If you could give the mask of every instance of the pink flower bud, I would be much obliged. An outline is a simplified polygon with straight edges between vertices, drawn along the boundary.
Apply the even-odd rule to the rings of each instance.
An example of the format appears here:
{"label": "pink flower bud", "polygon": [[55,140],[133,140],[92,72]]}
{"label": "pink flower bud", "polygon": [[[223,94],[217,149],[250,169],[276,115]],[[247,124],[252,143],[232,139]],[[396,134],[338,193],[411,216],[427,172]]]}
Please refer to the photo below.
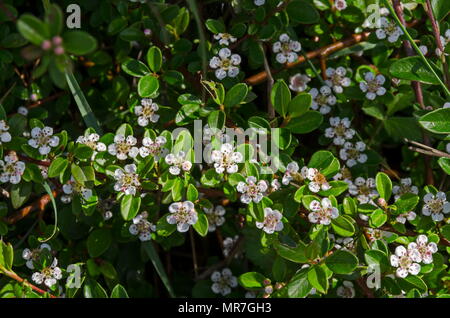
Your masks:
{"label": "pink flower bud", "polygon": [[62,38],[60,36],[57,36],[53,37],[52,41],[55,46],[58,46],[62,44]]}
{"label": "pink flower bud", "polygon": [[145,30],[144,28],[144,32],[145,36],[150,36],[152,33],[151,29],[146,28]]}
{"label": "pink flower bud", "polygon": [[48,40],[44,40],[41,45],[41,47],[42,49],[47,51],[48,50],[52,47],[50,46],[52,46],[50,41]]}
{"label": "pink flower bud", "polygon": [[56,55],[60,55],[64,54],[64,48],[61,46],[56,47],[54,50],[54,52]]}

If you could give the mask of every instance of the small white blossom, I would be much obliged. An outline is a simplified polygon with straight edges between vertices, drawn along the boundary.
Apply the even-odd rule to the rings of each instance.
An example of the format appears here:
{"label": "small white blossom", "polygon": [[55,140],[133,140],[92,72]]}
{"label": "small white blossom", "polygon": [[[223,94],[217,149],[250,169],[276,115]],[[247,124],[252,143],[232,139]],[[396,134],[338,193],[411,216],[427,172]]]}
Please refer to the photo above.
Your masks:
{"label": "small white blossom", "polygon": [[254,0],[254,4],[257,6],[261,6],[264,5],[266,0]]}
{"label": "small white blossom", "polygon": [[198,217],[194,204],[190,201],[186,201],[182,202],[176,202],[172,203],[169,207],[169,211],[171,214],[167,216],[167,222],[170,224],[177,224],[177,230],[182,233],[189,230],[190,225],[194,225],[197,221]]}
{"label": "small white blossom", "polygon": [[423,55],[427,55],[428,51],[428,50],[427,46],[423,45],[421,45],[420,44],[419,49],[422,53]]}
{"label": "small white blossom", "polygon": [[48,287],[50,288],[57,283],[57,281],[61,279],[62,277],[62,273],[61,269],[57,266],[57,259],[54,259],[54,260],[51,266],[43,268],[41,271],[33,273],[32,278],[32,279],[35,283],[39,285],[43,283]]}
{"label": "small white blossom", "polygon": [[92,190],[83,186],[83,185],[79,183],[75,180],[73,176],[71,176],[70,180],[62,186],[62,188],[64,195],[61,196],[61,201],[64,203],[69,203],[72,201],[72,197],[76,194],[82,195],[81,196],[83,202],[84,202],[90,199],[93,194]]}
{"label": "small white blossom", "polygon": [[314,168],[308,168],[306,172],[306,178],[310,181],[308,185],[309,190],[312,192],[316,193],[320,191],[325,191],[331,189],[331,187],[326,178],[322,173],[320,173],[318,169]]}
{"label": "small white blossom", "polygon": [[405,213],[400,214],[396,217],[396,221],[402,224],[405,224],[406,222],[406,220],[411,221],[415,219],[417,215],[416,214],[414,211],[410,211]]}
{"label": "small white blossom", "polygon": [[333,180],[338,181],[344,181],[350,184],[352,181],[352,175],[350,169],[344,165],[343,165],[340,170],[337,174],[333,176]]}
{"label": "small white blossom", "polygon": [[355,296],[355,291],[353,283],[350,281],[343,281],[343,284],[339,287],[338,287],[336,292],[339,297],[346,298],[354,298]]}
{"label": "small white blossom", "polygon": [[148,241],[151,240],[151,233],[156,231],[156,226],[147,220],[148,214],[147,212],[142,212],[135,217],[133,218],[132,223],[129,228],[129,232],[133,235],[138,235],[140,240],[144,242],[144,241]]}
{"label": "small white blossom", "polygon": [[404,278],[409,275],[407,274],[416,275],[420,272],[421,266],[415,261],[416,257],[412,254],[408,253],[407,249],[403,246],[397,246],[395,250],[395,255],[391,255],[390,260],[391,265],[396,268],[396,277]]}
{"label": "small white blossom", "polygon": [[28,108],[24,107],[25,106],[20,106],[19,108],[18,106],[17,113],[18,113],[24,116],[27,116],[28,114]]}
{"label": "small white blossom", "polygon": [[334,4],[335,8],[339,11],[345,10],[347,7],[347,5],[346,0],[336,0]]}
{"label": "small white blossom", "polygon": [[225,134],[225,127],[221,129],[215,128],[216,127],[210,128],[208,124],[206,124],[203,129],[203,144],[207,145],[211,143],[213,136],[214,138],[222,143],[228,143],[232,140],[231,139],[228,135]]}
{"label": "small white blossom", "polygon": [[358,201],[362,204],[371,203],[374,198],[378,196],[378,191],[377,193],[375,179],[371,178],[365,179],[361,177],[357,177],[355,181],[349,184],[349,193],[353,196],[357,197]]}
{"label": "small white blossom", "polygon": [[43,128],[38,127],[34,127],[31,131],[31,139],[28,140],[28,144],[32,147],[39,150],[40,155],[47,155],[51,150],[51,148],[57,147],[59,143],[59,137],[53,135],[53,128],[47,126]]}
{"label": "small white blossom", "polygon": [[6,122],[5,120],[0,120],[0,146],[4,143],[10,142],[12,138],[10,133],[8,131],[10,127],[9,126]]}
{"label": "small white blossom", "polygon": [[169,172],[173,175],[179,175],[182,169],[184,171],[189,171],[192,167],[192,163],[188,160],[185,159],[185,152],[181,151],[177,153],[179,154],[168,154],[165,158],[166,163],[170,165]]}
{"label": "small white blossom", "polygon": [[[444,36],[440,36],[440,40],[444,49],[444,51],[447,45],[450,41],[450,29],[447,29],[445,33],[445,38]],[[440,57],[443,53],[446,55],[449,55],[447,54],[443,52],[438,48],[436,50],[436,55]]]}
{"label": "small white blossom", "polygon": [[385,81],[385,77],[384,76],[380,74],[376,76],[371,72],[366,72],[364,76],[365,81],[361,81],[359,84],[360,88],[362,92],[366,93],[366,98],[370,100],[374,100],[377,96],[381,96],[385,94],[386,90],[383,86],[383,85]]}
{"label": "small white blossom", "polygon": [[[228,237],[223,240],[223,255],[226,257],[228,257],[229,253],[231,252],[235,245],[238,240],[239,236],[237,235],[233,236],[235,237]],[[235,257],[236,259],[238,255],[236,253]]]}
{"label": "small white blossom", "polygon": [[217,173],[222,173],[225,171],[230,174],[238,172],[238,167],[237,163],[243,162],[243,155],[239,152],[234,152],[234,148],[230,143],[222,144],[220,151],[216,150],[212,151],[211,158],[214,163],[214,167]]}
{"label": "small white blossom", "polygon": [[438,250],[437,244],[433,242],[428,243],[428,237],[422,234],[417,237],[416,242],[412,242],[408,244],[408,250],[409,254],[413,255],[417,255],[415,260],[418,262],[422,262],[425,264],[431,264],[433,261],[433,254],[437,252]]}
{"label": "small white blossom", "polygon": [[311,78],[306,75],[305,75],[298,73],[290,77],[289,82],[289,87],[292,91],[297,92],[302,92],[306,90],[307,86],[307,85],[311,80]]}
{"label": "small white blossom", "polygon": [[268,234],[272,234],[275,232],[281,231],[282,230],[284,226],[282,221],[281,220],[283,216],[282,215],[278,210],[273,210],[270,208],[265,208],[264,211],[264,221],[262,222],[256,222],[256,227],[260,229],[261,229]]}
{"label": "small white blossom", "polygon": [[106,151],[106,146],[103,142],[99,142],[100,137],[97,133],[93,133],[86,136],[80,136],[78,137],[76,142],[79,143],[83,144],[87,146],[95,151],[100,152]]}
{"label": "small white blossom", "polygon": [[333,143],[336,145],[341,146],[348,140],[352,139],[355,134],[354,130],[350,128],[351,122],[347,117],[343,118],[335,117],[330,117],[329,121],[331,126],[325,130],[325,137],[329,138],[333,138]]}
{"label": "small white blossom", "polygon": [[407,193],[418,194],[419,191],[417,186],[412,185],[412,181],[411,178],[402,178],[400,181],[400,185],[394,185],[392,189],[392,192],[395,196],[395,200],[397,200],[403,195]]}
{"label": "small white blossom", "polygon": [[5,183],[9,182],[12,184],[17,184],[21,181],[21,177],[25,170],[25,162],[19,161],[16,155],[12,153],[7,154],[9,155],[5,155],[3,160],[0,160],[0,182]]}
{"label": "small white blossom", "polygon": [[224,216],[226,212],[225,208],[223,206],[219,205],[218,206],[207,209],[208,208],[204,208],[204,211],[207,217],[208,221],[208,231],[211,232],[215,231],[217,227],[218,227],[222,226],[225,222],[225,220]]}
{"label": "small white blossom", "polygon": [[365,163],[368,159],[367,155],[364,152],[366,148],[365,142],[359,141],[354,144],[350,142],[346,142],[344,143],[344,147],[340,150],[339,154],[341,159],[345,161],[347,166],[350,168],[354,166],[359,162],[360,163]]}
{"label": "small white blossom", "polygon": [[33,249],[31,250],[27,248],[24,249],[22,253],[22,258],[26,260],[26,266],[30,269],[34,270],[34,264],[33,262],[38,260],[41,253],[44,249],[46,249],[51,252],[51,248],[49,244],[44,243],[39,246],[39,248]]}
{"label": "small white blossom", "polygon": [[446,102],[445,104],[444,102],[443,108],[450,108],[450,102]]}
{"label": "small white blossom", "polygon": [[423,200],[425,204],[422,209],[422,214],[426,216],[431,216],[434,221],[439,222],[444,219],[444,214],[448,214],[450,211],[450,202],[447,201],[446,194],[443,192],[439,192],[435,195],[431,194],[433,193],[428,193],[424,196]]}
{"label": "small white blossom", "polygon": [[116,156],[117,159],[121,160],[125,160],[129,157],[130,158],[135,158],[139,153],[139,148],[135,146],[137,144],[137,140],[134,136],[130,135],[126,137],[123,135],[119,134],[114,136],[114,142],[108,146],[108,151],[111,155]]}
{"label": "small white blossom", "polygon": [[291,38],[286,34],[281,34],[278,41],[273,44],[273,52],[276,53],[276,58],[277,62],[282,64],[287,63],[291,63],[297,60],[298,56],[297,52],[301,51],[301,46],[300,42],[289,39]]}
{"label": "small white blossom", "polygon": [[338,209],[335,207],[333,207],[331,202],[328,198],[324,198],[320,201],[314,200],[311,202],[309,207],[311,211],[308,215],[308,220],[312,223],[327,225],[331,224],[331,220],[337,218],[339,215]]}
{"label": "small white blossom", "polygon": [[219,295],[225,296],[231,293],[231,289],[236,287],[238,286],[238,282],[236,277],[232,275],[231,269],[225,268],[220,272],[221,271],[216,271],[212,273],[211,278],[211,279],[213,283],[211,287],[212,291],[216,294],[221,294]]}
{"label": "small white blossom", "polygon": [[152,155],[155,159],[155,161],[157,161],[161,158],[165,157],[168,152],[168,150],[163,146],[165,145],[167,141],[165,137],[163,136],[159,136],[154,139],[153,141],[152,139],[148,137],[144,137],[142,141],[143,146],[139,148],[139,152],[142,158],[143,157],[144,158],[150,155]]}
{"label": "small white blossom", "polygon": [[134,111],[135,113],[138,117],[138,124],[143,127],[148,126],[149,122],[156,123],[159,119],[160,116],[155,112],[159,110],[159,108],[158,104],[152,101],[152,99],[151,99],[146,98],[141,100],[141,105],[139,105],[135,106]]}
{"label": "small white blossom", "polygon": [[332,88],[334,92],[339,94],[343,92],[343,88],[346,87],[350,86],[351,82],[350,78],[346,77],[347,70],[343,67],[338,67],[335,69],[330,67],[326,69],[326,75],[328,78],[325,82],[328,86]]}
{"label": "small white blossom", "polygon": [[255,203],[260,202],[263,198],[265,193],[268,188],[267,182],[264,180],[257,181],[257,180],[254,176],[250,176],[246,178],[246,182],[242,182],[242,181],[237,184],[237,191],[242,193],[240,199],[242,203],[248,204],[253,201]]}
{"label": "small white blossom", "polygon": [[218,56],[215,56],[211,59],[209,64],[212,69],[215,69],[215,74],[218,79],[221,80],[228,76],[232,78],[236,77],[239,73],[239,69],[238,67],[241,62],[241,57],[237,54],[232,54],[230,49],[226,48],[223,48],[219,50]]}
{"label": "small white blossom", "polygon": [[273,179],[270,185],[271,187],[270,192],[279,191],[277,190],[281,189],[281,185],[278,179]]}
{"label": "small white blossom", "polygon": [[365,230],[367,238],[368,238],[370,242],[373,242],[377,240],[384,240],[392,236],[393,234],[394,233],[378,229],[370,228],[366,228]]}
{"label": "small white blossom", "polygon": [[383,39],[387,38],[390,43],[395,43],[402,34],[403,36],[403,32],[400,27],[396,25],[395,21],[391,21],[389,20],[385,17],[381,17],[380,20],[380,28],[376,30],[376,32],[375,33],[378,39]]}
{"label": "small white blossom", "polygon": [[331,110],[331,106],[335,105],[336,103],[336,98],[332,93],[331,88],[327,86],[322,86],[319,91],[318,89],[314,88],[312,88],[309,92],[313,98],[311,106],[311,109],[316,110],[320,110],[318,111],[322,114],[328,114]]}
{"label": "small white blossom", "polygon": [[119,192],[123,192],[128,195],[135,195],[138,187],[140,187],[140,183],[138,174],[136,173],[137,169],[136,164],[129,164],[125,165],[124,169],[116,169],[114,175],[116,182],[114,186],[114,190]]}
{"label": "small white blossom", "polygon": [[219,44],[227,46],[231,44],[229,43],[233,43],[236,42],[237,38],[228,33],[219,33],[214,35],[214,39],[219,40]]}

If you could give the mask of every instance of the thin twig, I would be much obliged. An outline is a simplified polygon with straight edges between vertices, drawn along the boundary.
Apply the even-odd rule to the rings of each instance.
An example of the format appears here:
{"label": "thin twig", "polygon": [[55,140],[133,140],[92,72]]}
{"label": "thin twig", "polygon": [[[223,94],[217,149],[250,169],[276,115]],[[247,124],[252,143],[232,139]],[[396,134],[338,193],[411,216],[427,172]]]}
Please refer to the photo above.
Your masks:
{"label": "thin twig", "polygon": [[193,259],[193,263],[194,271],[195,276],[198,276],[198,265],[196,252],[194,234],[193,236],[193,231],[192,226],[189,231],[189,233],[191,245]]}
{"label": "thin twig", "polygon": [[267,58],[264,45],[260,42],[259,45],[261,50],[263,54],[264,68],[268,78],[267,85],[267,108],[269,120],[275,118],[275,110],[272,104],[271,97],[272,88],[274,84],[274,81],[270,68]]}

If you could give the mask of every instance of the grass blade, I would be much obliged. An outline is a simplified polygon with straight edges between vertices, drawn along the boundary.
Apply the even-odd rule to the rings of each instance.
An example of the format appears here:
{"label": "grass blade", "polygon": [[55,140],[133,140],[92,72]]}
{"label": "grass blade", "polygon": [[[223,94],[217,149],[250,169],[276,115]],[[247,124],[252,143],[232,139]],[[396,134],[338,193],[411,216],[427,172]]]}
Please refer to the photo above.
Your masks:
{"label": "grass blade", "polygon": [[143,245],[145,251],[150,258],[153,264],[153,265],[159,276],[166,288],[170,296],[170,297],[174,298],[176,297],[171,285],[168,277],[166,273],[159,257],[159,256],[154,248],[153,243],[151,242],[146,242],[141,244]]}
{"label": "grass blade", "polygon": [[71,91],[74,97],[76,103],[84,121],[87,127],[94,128],[99,135],[103,133],[99,123],[93,112],[82,91],[80,88],[78,83],[72,72],[67,70],[65,73],[66,80]]}
{"label": "grass blade", "polygon": [[58,218],[57,213],[57,208],[55,199],[51,189],[47,182],[44,182],[43,185],[44,188],[50,197],[52,204],[54,212],[54,216],[55,222],[54,228],[52,234],[47,239],[43,239],[39,238],[39,241],[42,242],[46,242],[53,238],[57,231]]}

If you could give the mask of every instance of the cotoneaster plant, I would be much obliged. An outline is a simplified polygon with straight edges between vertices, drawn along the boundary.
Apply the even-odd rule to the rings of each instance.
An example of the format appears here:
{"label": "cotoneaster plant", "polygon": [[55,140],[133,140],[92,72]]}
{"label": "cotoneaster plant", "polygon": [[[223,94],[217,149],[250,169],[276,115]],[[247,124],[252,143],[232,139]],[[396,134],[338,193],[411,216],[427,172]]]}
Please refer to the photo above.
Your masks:
{"label": "cotoneaster plant", "polygon": [[450,143],[449,0],[400,1],[320,0],[147,1],[103,0],[76,1],[80,13],[66,9],[73,1],[42,1],[30,7],[26,0],[2,1],[0,8],[0,297],[113,297],[181,297],[346,298],[449,297],[450,209]]}

